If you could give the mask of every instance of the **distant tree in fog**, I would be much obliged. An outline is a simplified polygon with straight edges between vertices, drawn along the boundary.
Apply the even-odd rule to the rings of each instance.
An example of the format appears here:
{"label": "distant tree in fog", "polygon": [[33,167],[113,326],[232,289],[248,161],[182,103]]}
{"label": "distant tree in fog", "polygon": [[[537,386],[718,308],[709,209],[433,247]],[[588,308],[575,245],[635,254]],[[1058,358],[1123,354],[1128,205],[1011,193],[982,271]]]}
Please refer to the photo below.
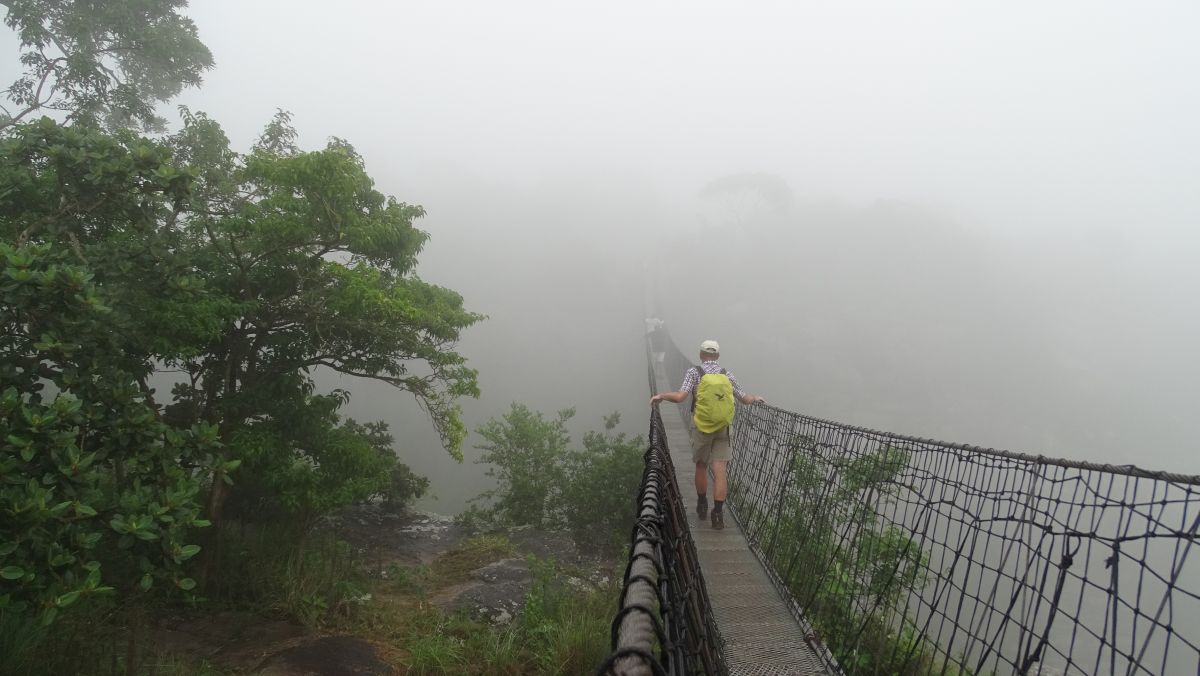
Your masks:
{"label": "distant tree in fog", "polygon": [[727,175],[714,179],[700,189],[699,197],[710,204],[708,210],[721,219],[720,225],[727,223],[744,227],[757,216],[766,213],[776,214],[784,212],[791,206],[793,198],[791,189],[783,179],[776,175],[760,172],[747,172]]}
{"label": "distant tree in fog", "polygon": [[11,126],[41,109],[65,112],[72,122],[103,122],[116,127],[134,126],[146,129],[160,129],[164,120],[155,114],[155,106],[179,93],[184,87],[199,85],[202,73],[213,66],[213,56],[197,36],[194,23],[178,12],[187,6],[186,0],[148,0],[141,2],[64,2],[53,0],[0,0],[7,10],[5,23],[17,32],[21,45],[21,62],[26,70],[4,93],[13,107],[0,111],[0,129]]}

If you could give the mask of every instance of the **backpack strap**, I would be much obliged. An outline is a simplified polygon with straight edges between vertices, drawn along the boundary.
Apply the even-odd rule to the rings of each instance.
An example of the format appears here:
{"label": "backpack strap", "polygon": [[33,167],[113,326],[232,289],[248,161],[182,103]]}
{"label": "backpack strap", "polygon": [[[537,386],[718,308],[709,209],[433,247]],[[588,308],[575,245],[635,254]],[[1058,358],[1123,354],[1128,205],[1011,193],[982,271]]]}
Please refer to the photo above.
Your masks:
{"label": "backpack strap", "polygon": [[699,389],[700,381],[705,374],[702,367],[698,365],[691,367],[697,371],[697,380],[692,392],[690,408],[691,412],[694,413],[696,406],[696,399]]}

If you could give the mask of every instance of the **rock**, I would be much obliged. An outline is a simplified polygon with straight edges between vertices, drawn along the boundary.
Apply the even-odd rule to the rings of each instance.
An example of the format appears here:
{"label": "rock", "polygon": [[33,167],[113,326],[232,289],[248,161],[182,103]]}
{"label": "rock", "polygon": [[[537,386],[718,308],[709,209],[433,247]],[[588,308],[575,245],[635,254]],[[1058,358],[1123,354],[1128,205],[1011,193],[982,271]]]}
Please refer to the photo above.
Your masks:
{"label": "rock", "polygon": [[491,618],[491,623],[498,625],[507,625],[512,621],[513,615],[505,609],[501,608],[499,612]]}
{"label": "rock", "polygon": [[529,588],[532,576],[528,563],[523,559],[509,558],[486,565],[472,572],[470,581],[444,590],[437,597],[430,599],[431,603],[449,612],[461,612],[496,623],[508,623],[520,607]]}
{"label": "rock", "polygon": [[393,674],[394,670],[378,656],[376,646],[364,640],[346,636],[328,636],[305,642],[272,655],[263,661],[256,672],[265,676],[338,676],[345,675],[366,676],[381,676]]}
{"label": "rock", "polygon": [[475,578],[490,583],[508,583],[512,582],[521,583],[527,586],[531,579],[531,575],[528,562],[519,558],[509,558],[494,562],[476,570],[471,574]]}

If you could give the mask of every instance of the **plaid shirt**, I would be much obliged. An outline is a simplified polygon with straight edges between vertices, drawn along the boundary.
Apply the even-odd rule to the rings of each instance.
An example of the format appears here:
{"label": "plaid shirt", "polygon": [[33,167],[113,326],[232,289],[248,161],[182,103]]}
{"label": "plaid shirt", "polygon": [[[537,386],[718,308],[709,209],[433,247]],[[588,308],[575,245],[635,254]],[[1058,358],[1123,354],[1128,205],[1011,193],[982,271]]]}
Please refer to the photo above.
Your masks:
{"label": "plaid shirt", "polygon": [[[697,385],[699,380],[699,376],[697,372],[697,367],[692,367],[687,370],[682,384],[680,390],[685,392],[692,393]],[[722,368],[717,361],[702,361],[700,366],[706,374],[713,374],[720,373]],[[735,395],[740,400],[745,396],[745,392],[740,388],[736,379],[731,372],[726,371],[726,375],[730,379]]]}

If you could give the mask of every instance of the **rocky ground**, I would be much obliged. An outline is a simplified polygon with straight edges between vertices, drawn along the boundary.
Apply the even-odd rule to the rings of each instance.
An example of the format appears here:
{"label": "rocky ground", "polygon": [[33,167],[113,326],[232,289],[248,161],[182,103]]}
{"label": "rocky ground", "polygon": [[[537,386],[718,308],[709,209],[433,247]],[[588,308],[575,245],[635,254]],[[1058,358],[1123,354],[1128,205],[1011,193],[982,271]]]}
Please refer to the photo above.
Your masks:
{"label": "rocky ground", "polygon": [[[160,618],[153,631],[152,642],[174,654],[207,661],[218,669],[269,676],[312,676],[392,674],[386,648],[357,637],[314,632],[294,623],[235,612],[197,613]],[[568,584],[583,587],[605,585],[618,562],[594,552],[581,551],[568,535],[517,528],[504,534],[515,550],[498,561],[490,561],[464,574],[462,581],[433,591],[427,602],[447,612],[462,612],[500,625],[515,619],[533,577],[526,556],[553,557]],[[352,546],[370,574],[383,578],[434,564],[463,545],[474,534],[447,517],[423,513],[394,513],[370,505],[347,510],[323,524]]]}
{"label": "rocky ground", "polygon": [[[593,552],[581,551],[567,534],[549,533],[529,528],[517,528],[503,534],[516,548],[512,556],[485,565],[473,571],[469,580],[438,591],[429,602],[449,612],[461,611],[501,623],[507,622],[518,609],[532,578],[527,556],[532,555],[541,559],[553,558],[560,567],[574,573],[565,581],[578,586],[607,584],[614,562]],[[369,507],[360,507],[343,513],[329,524],[340,536],[353,544],[382,577],[393,564],[411,565],[430,564],[455,549],[475,533],[455,524],[452,518],[433,514],[419,513],[400,515]]]}

